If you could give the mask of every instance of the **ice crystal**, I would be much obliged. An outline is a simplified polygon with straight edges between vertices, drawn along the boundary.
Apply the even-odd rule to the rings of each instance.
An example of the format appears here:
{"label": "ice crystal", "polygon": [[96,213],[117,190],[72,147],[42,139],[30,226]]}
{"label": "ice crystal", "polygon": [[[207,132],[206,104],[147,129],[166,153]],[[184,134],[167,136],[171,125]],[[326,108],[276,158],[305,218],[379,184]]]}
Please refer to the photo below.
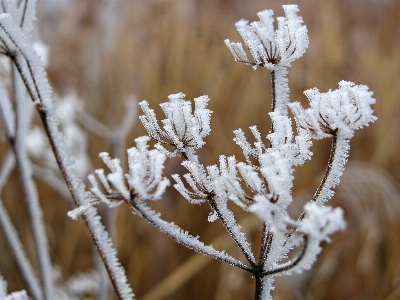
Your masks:
{"label": "ice crystal", "polygon": [[[145,115],[139,118],[148,132],[149,136],[159,143],[155,147],[170,157],[181,155],[186,159],[198,160],[194,154],[194,150],[201,148],[205,143],[203,139],[210,133],[210,115],[212,112],[206,108],[209,100],[208,96],[202,96],[195,99],[195,109],[192,114],[192,105],[190,101],[184,101],[185,94],[180,93],[169,95],[169,102],[162,103],[160,105],[167,119],[162,120],[164,130],[159,127],[154,110],[150,109],[147,101],[143,101],[139,103]],[[169,151],[162,145],[169,145],[173,147],[173,151]]]}

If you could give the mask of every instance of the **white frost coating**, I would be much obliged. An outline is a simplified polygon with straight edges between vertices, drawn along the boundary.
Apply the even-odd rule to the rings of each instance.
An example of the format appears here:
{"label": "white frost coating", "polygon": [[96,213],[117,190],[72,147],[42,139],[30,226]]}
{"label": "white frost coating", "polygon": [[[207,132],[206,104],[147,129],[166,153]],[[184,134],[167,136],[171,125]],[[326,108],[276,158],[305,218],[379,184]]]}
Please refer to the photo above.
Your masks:
{"label": "white frost coating", "polygon": [[286,211],[286,207],[282,207],[279,202],[272,202],[264,196],[260,195],[256,195],[253,199],[257,202],[251,206],[250,205],[249,211],[254,213],[262,219],[269,227],[271,232],[277,234],[284,231],[286,227],[286,223],[285,221],[288,216]]}
{"label": "white frost coating", "polygon": [[286,68],[282,66],[278,65],[279,66],[276,66],[274,70],[275,84],[275,108],[274,112],[275,112],[280,115],[284,115],[286,116],[288,114],[287,109],[290,100],[289,99],[289,89],[287,75],[288,72]]}
{"label": "white frost coating", "polygon": [[4,48],[10,53],[15,55],[14,60],[24,80],[29,92],[35,103],[40,103],[44,106],[48,104],[46,101],[51,99],[51,91],[41,59],[39,57],[32,47],[30,42],[26,35],[21,30],[12,17],[8,14],[0,14],[0,37]]}
{"label": "white frost coating", "polygon": [[26,292],[27,291],[24,291],[14,292],[8,295],[7,294],[7,284],[6,282],[0,274],[0,299],[5,300],[29,300],[29,298]]}
{"label": "white frost coating", "polygon": [[145,136],[135,139],[137,146],[136,148],[132,148],[128,150],[128,159],[130,172],[126,176],[130,189],[139,197],[143,199],[154,200],[159,200],[164,192],[167,186],[169,186],[169,180],[161,175],[164,169],[165,155],[156,150],[147,150],[148,146],[147,143],[150,138]]}
{"label": "white frost coating", "polygon": [[236,266],[245,267],[242,263],[226,253],[215,250],[212,246],[207,246],[200,242],[197,237],[192,236],[173,223],[167,222],[161,219],[159,214],[154,211],[147,206],[144,202],[139,200],[135,204],[136,208],[140,211],[141,214],[145,216],[147,220],[151,223],[163,233],[172,238],[177,242],[183,245],[188,248],[200,253],[210,256],[221,261],[223,261]]}
{"label": "white frost coating", "polygon": [[310,89],[304,92],[310,102],[310,108],[305,110],[302,107],[298,102],[293,103],[289,105],[296,118],[297,125],[309,131],[313,138],[322,138],[331,136],[333,132],[338,131],[343,138],[351,138],[356,130],[366,126],[371,122],[374,122],[376,119],[370,106],[375,103],[375,99],[372,98],[372,94],[365,85],[355,85],[353,82],[341,81],[337,90],[320,93],[318,89]]}
{"label": "white frost coating", "polygon": [[137,146],[132,148],[128,149],[128,157],[129,173],[124,175],[120,160],[117,158],[111,159],[108,153],[104,152],[100,153],[100,156],[111,172],[106,176],[103,169],[96,170],[95,173],[101,182],[101,187],[92,173],[88,178],[92,185],[89,195],[90,201],[68,213],[70,217],[75,218],[93,205],[99,202],[103,202],[109,206],[114,207],[122,203],[123,199],[129,202],[136,198],[147,200],[159,200],[169,184],[169,180],[162,176],[166,156],[157,150],[148,150],[147,142],[151,139],[146,136],[135,139]]}
{"label": "white frost coating", "polygon": [[0,9],[0,13],[6,13],[10,14],[18,25],[29,39],[32,37],[33,29],[34,31],[33,23],[36,19],[36,0],[24,0],[20,1],[8,0],[3,0]]}
{"label": "white frost coating", "polygon": [[287,65],[289,66],[291,62],[301,57],[305,52],[308,46],[309,42],[306,25],[302,25],[303,21],[301,17],[296,15],[299,10],[297,5],[283,5],[286,17],[277,17],[278,25],[277,36],[276,38],[279,50],[281,54],[282,65]]}
{"label": "white frost coating", "polygon": [[[0,17],[0,37],[2,41],[3,47],[13,54],[13,58],[16,65],[32,98],[38,109],[42,114],[42,118],[49,137],[53,144],[59,163],[64,169],[64,177],[70,188],[77,207],[87,202],[83,182],[76,176],[77,172],[74,160],[71,155],[66,145],[62,135],[57,128],[58,122],[53,103],[51,89],[47,79],[43,64],[37,54],[33,49],[28,39],[14,22],[10,15],[2,14]],[[117,289],[123,299],[132,299],[134,296],[125,276],[124,271],[119,264],[115,255],[115,251],[109,238],[107,233],[101,224],[95,210],[92,207],[88,212],[84,214],[84,218],[95,242],[99,250],[106,254],[104,257],[104,262],[115,280]]]}
{"label": "white frost coating", "polygon": [[31,162],[28,157],[26,146],[26,138],[32,120],[33,106],[27,95],[22,78],[18,72],[13,72],[13,78],[16,116],[16,136],[15,143],[12,144],[16,156],[16,160],[22,183],[24,194],[24,199],[27,205],[30,218],[30,223],[34,239],[35,248],[38,259],[41,278],[43,285],[43,293],[45,298],[51,299],[54,295],[54,288],[52,278],[52,266],[50,257],[49,248],[42,212],[39,201],[37,189],[32,177],[32,167]]}
{"label": "white frost coating", "polygon": [[102,255],[103,255],[108,264],[108,266],[111,270],[113,275],[122,299],[134,299],[134,295],[128,283],[126,278],[125,271],[119,262],[116,256],[116,251],[112,244],[112,241],[100,220],[100,219],[95,208],[91,207],[85,212],[85,216],[90,220],[93,230],[93,234],[98,241],[103,251]]}
{"label": "white frost coating", "polygon": [[339,136],[336,143],[336,147],[332,164],[329,166],[331,168],[326,180],[326,182],[323,187],[318,196],[315,200],[318,204],[323,204],[333,197],[334,193],[332,189],[336,187],[340,182],[340,178],[343,173],[345,164],[346,164],[349,153],[350,145],[350,141],[347,139]]}
{"label": "white frost coating", "polygon": [[[208,96],[202,96],[194,99],[195,103],[195,108],[192,114],[192,105],[190,101],[185,101],[183,93],[169,95],[169,102],[160,104],[167,119],[162,120],[164,130],[160,128],[157,122],[156,116],[153,110],[149,108],[147,101],[143,101],[139,103],[144,113],[140,118],[150,137],[160,143],[155,147],[170,157],[178,155],[183,155],[187,159],[197,161],[194,150],[201,148],[205,143],[203,139],[210,133],[210,115],[212,112],[206,108],[209,100]],[[171,152],[166,149],[161,145],[172,145],[174,148]]]}
{"label": "white frost coating", "polygon": [[320,241],[330,242],[329,234],[330,235],[339,230],[344,230],[346,226],[343,215],[344,213],[341,208],[335,208],[322,206],[314,202],[310,202],[305,205],[304,210],[305,214],[305,218],[298,222],[298,230],[304,233],[310,238],[314,238]]}
{"label": "white frost coating", "polygon": [[45,67],[47,67],[49,63],[49,55],[50,51],[48,46],[43,43],[39,41],[35,41],[33,45],[33,47],[36,52],[41,59],[44,66]]}
{"label": "white frost coating", "polygon": [[312,265],[316,260],[318,255],[321,251],[320,243],[323,241],[330,242],[329,236],[337,231],[345,229],[346,225],[343,215],[344,214],[342,209],[322,206],[314,202],[310,202],[305,205],[304,209],[306,217],[296,223],[298,230],[307,236],[305,245],[306,249],[302,258],[294,267],[282,273],[286,275],[291,275],[293,272],[300,273],[305,270],[310,269]]}
{"label": "white frost coating", "polygon": [[243,204],[235,200],[239,198],[244,198],[244,194],[238,181],[236,166],[236,161],[234,157],[230,157],[220,156],[220,169],[215,165],[204,168],[200,163],[189,161],[185,161],[181,164],[190,172],[184,176],[194,191],[189,191],[184,185],[178,175],[173,176],[176,182],[175,187],[190,203],[200,203],[207,200],[210,204],[212,214],[208,221],[214,221],[216,212],[226,229],[251,262],[255,262],[255,260],[245,234],[241,230],[240,226],[235,219],[233,213],[228,207],[228,200],[231,199],[243,208]]}
{"label": "white frost coating", "polygon": [[244,42],[247,48],[253,57],[254,61],[249,61],[241,43],[235,43],[231,42],[227,39],[225,43],[233,55],[236,61],[250,65],[255,69],[260,65],[270,70],[275,70],[277,66],[286,67],[290,66],[291,62],[301,57],[305,52],[309,43],[306,26],[301,24],[303,23],[301,16],[297,16],[298,9],[297,5],[283,5],[286,17],[277,17],[278,23],[278,28],[274,30],[273,10],[266,10],[258,13],[260,20],[251,24],[247,21],[243,20],[237,22],[236,27]]}

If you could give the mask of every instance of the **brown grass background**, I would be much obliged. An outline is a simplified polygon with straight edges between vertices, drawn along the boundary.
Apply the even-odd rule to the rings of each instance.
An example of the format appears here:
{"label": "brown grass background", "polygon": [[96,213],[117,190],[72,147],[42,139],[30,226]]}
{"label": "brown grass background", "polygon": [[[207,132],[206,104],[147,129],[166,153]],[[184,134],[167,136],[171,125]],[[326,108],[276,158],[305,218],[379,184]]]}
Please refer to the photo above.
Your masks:
{"label": "brown grass background", "polygon": [[[166,101],[169,94],[183,91],[189,100],[207,93],[211,99],[209,106],[213,112],[211,121],[212,131],[200,153],[201,160],[206,164],[217,163],[219,154],[234,155],[243,161],[241,151],[233,142],[233,129],[242,128],[249,134],[248,127],[256,124],[264,136],[269,132],[270,78],[265,68],[254,71],[249,67],[235,63],[223,40],[241,41],[233,25],[238,19],[256,20],[256,11],[273,8],[277,17],[283,14],[282,4],[297,3],[309,31],[310,45],[304,57],[295,62],[288,73],[292,101],[305,101],[302,91],[316,86],[323,91],[337,88],[337,83],[342,79],[368,85],[374,93],[377,103],[374,108],[379,121],[357,133],[351,143],[350,162],[331,205],[345,208],[348,230],[334,235],[332,244],[325,244],[318,261],[311,270],[300,275],[278,278],[273,299],[400,299],[400,199],[399,195],[400,165],[400,0],[227,1],[134,1],[122,0],[116,1],[72,0],[56,7],[39,0],[38,22],[41,38],[50,48],[49,78],[56,93],[62,95],[74,89],[84,102],[86,111],[111,126],[117,126],[122,119],[125,99],[134,93],[139,100],[146,99],[161,117],[158,104]],[[245,272],[195,254],[165,237],[122,205],[117,212],[117,235],[115,239],[118,255],[138,299],[252,299],[254,286],[251,276]],[[82,223],[70,220],[65,214],[72,208],[60,196],[43,182],[38,181],[53,263],[58,266],[63,279],[90,269],[93,265],[91,242]],[[219,223],[207,223],[208,206],[190,206],[171,188],[157,207],[167,220],[172,220],[204,241],[237,256],[239,251],[232,246]],[[317,141],[313,145],[314,158],[295,172],[294,213],[316,188],[326,165],[330,145],[328,141]],[[17,175],[13,175],[2,195],[30,256],[34,255],[31,236]],[[10,292],[23,288],[22,280],[4,237],[0,232],[0,271],[8,281]],[[232,207],[257,250],[260,222]],[[95,168],[103,167],[97,153],[112,150],[111,143],[90,135],[90,153]],[[138,122],[128,139],[127,146],[134,147],[134,138],[146,133]],[[166,174],[183,172],[178,160],[170,160],[166,167]],[[7,142],[2,139],[1,148],[7,149]]]}

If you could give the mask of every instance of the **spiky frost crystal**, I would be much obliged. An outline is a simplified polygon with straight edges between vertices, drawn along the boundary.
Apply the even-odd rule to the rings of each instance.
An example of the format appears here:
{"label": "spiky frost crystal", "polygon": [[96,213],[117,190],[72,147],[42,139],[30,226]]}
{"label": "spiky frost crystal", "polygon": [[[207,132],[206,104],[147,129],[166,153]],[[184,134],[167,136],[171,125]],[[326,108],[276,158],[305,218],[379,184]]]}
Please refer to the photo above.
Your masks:
{"label": "spiky frost crystal", "polygon": [[342,137],[349,138],[353,136],[355,130],[367,126],[370,122],[374,122],[376,119],[370,106],[375,103],[375,99],[372,98],[372,94],[365,85],[355,85],[353,82],[341,81],[337,90],[320,93],[317,88],[306,90],[304,93],[310,101],[311,108],[304,110],[300,103],[296,102],[289,105],[295,116],[298,126],[308,131],[316,139],[333,136],[331,135],[337,131]]}
{"label": "spiky frost crystal", "polygon": [[[140,105],[145,115],[140,117],[140,119],[151,137],[159,143],[155,147],[165,154],[170,157],[181,155],[186,159],[194,159],[194,150],[201,148],[205,143],[203,139],[210,133],[210,115],[212,112],[206,108],[209,100],[208,96],[202,96],[195,99],[195,109],[192,114],[192,102],[184,100],[185,94],[179,93],[169,96],[169,102],[162,103],[160,105],[167,119],[162,120],[164,130],[159,127],[154,110],[150,109],[147,101],[142,101]],[[175,149],[169,151],[161,145],[170,145]]]}
{"label": "spiky frost crystal", "polygon": [[299,58],[304,54],[309,43],[306,26],[302,25],[303,22],[301,17],[297,16],[298,9],[297,5],[282,5],[286,16],[277,18],[278,26],[276,30],[274,30],[273,10],[265,10],[258,13],[260,21],[250,23],[244,20],[238,21],[236,27],[242,38],[247,48],[253,57],[254,61],[249,61],[241,43],[234,43],[227,39],[225,42],[232,53],[236,61],[250,65],[255,69],[259,66],[265,67],[270,70],[274,70],[277,65],[287,67],[293,61]]}
{"label": "spiky frost crystal", "polygon": [[150,138],[146,136],[135,139],[137,146],[132,148],[128,149],[129,174],[124,174],[119,158],[111,159],[108,153],[103,152],[99,155],[111,172],[106,176],[103,169],[96,169],[95,174],[90,174],[88,177],[92,187],[88,196],[91,200],[87,203],[70,212],[69,215],[74,218],[81,214],[94,204],[99,202],[103,202],[112,207],[119,205],[124,201],[132,201],[132,199],[159,200],[169,184],[169,180],[162,175],[164,164],[166,158],[164,154],[155,149],[149,151],[147,143]]}

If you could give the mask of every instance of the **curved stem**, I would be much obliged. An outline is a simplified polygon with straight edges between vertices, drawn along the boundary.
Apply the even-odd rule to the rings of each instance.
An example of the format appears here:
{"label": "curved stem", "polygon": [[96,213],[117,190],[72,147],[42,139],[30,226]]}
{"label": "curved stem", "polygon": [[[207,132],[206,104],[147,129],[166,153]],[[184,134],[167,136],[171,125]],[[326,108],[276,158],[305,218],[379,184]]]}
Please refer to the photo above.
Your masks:
{"label": "curved stem", "polygon": [[[252,267],[255,268],[257,265],[249,246],[248,247],[246,239],[243,242],[243,238],[245,238],[244,233],[241,232],[237,222],[236,221],[232,224],[228,221],[229,217],[233,219],[234,217],[232,212],[226,207],[221,210],[219,206],[216,201],[211,197],[208,201],[213,210],[217,213],[219,219],[225,228],[242,252]],[[224,209],[231,216],[226,216],[226,213],[223,212]],[[241,234],[243,236],[238,236]]]}
{"label": "curved stem", "polygon": [[145,219],[162,233],[166,235],[185,247],[194,251],[211,257],[217,260],[228,263],[233,266],[237,267],[249,272],[253,273],[253,269],[248,267],[238,260],[227,254],[216,250],[213,247],[205,245],[194,237],[188,234],[184,233],[182,229],[176,225],[163,220],[159,216],[155,211],[151,209],[145,204],[140,200],[133,199],[130,201],[126,201],[128,205],[134,213],[139,212],[144,219]]}
{"label": "curved stem", "polygon": [[[328,165],[320,184],[317,189],[311,201],[314,202],[318,199],[322,191],[325,187],[327,182],[330,177],[334,163],[335,159],[337,155],[337,143],[338,141],[337,132],[336,130],[333,134],[331,150],[328,162]],[[298,220],[302,220],[305,216],[305,211],[304,213],[303,211]]]}
{"label": "curved stem", "polygon": [[286,271],[290,270],[291,269],[297,265],[302,259],[303,258],[308,246],[308,240],[307,236],[304,236],[303,238],[304,242],[303,247],[299,255],[293,260],[287,264],[275,269],[270,270],[261,272],[259,275],[262,276],[267,276],[272,275]]}

